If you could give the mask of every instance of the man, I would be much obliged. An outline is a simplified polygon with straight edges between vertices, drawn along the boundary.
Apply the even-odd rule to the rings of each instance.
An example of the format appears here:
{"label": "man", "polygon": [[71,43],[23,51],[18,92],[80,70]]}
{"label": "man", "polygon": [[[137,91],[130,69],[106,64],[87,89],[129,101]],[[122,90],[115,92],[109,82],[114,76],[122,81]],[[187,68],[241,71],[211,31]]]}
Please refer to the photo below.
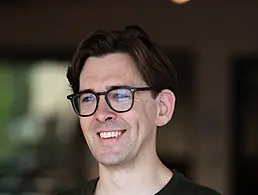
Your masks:
{"label": "man", "polygon": [[68,69],[67,76],[74,93],[66,98],[71,100],[74,110],[79,117],[81,127],[88,145],[99,166],[99,177],[77,188],[63,192],[62,195],[80,194],[91,195],[165,195],[217,195],[218,193],[211,189],[195,184],[176,171],[172,171],[163,165],[156,152],[156,139],[157,127],[167,124],[172,117],[176,100],[175,95],[176,75],[173,66],[157,44],[153,43],[145,32],[139,26],[129,26],[121,31],[96,31],[87,39],[81,42],[74,56],[72,64]]}

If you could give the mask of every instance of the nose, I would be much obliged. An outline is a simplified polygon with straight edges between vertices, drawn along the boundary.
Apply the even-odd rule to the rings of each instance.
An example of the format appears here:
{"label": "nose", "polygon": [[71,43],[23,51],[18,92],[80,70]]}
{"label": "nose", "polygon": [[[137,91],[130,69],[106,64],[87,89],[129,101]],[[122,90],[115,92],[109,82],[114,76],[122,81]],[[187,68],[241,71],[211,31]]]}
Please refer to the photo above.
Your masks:
{"label": "nose", "polygon": [[112,120],[116,118],[117,114],[115,111],[111,110],[111,109],[107,103],[104,97],[100,97],[98,107],[95,113],[95,116],[98,121],[103,122],[107,121],[108,120]]}

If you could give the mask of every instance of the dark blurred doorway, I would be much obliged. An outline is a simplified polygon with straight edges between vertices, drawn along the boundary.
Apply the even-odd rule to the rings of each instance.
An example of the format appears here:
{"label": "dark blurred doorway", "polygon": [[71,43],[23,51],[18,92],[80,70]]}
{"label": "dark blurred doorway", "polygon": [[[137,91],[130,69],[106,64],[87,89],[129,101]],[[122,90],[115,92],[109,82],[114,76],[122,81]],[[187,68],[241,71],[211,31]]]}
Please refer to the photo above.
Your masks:
{"label": "dark blurred doorway", "polygon": [[251,195],[258,195],[258,57],[252,57],[250,58],[243,58],[236,60],[233,64],[233,69],[234,71],[233,76],[234,80],[233,85],[234,85],[233,98],[233,146],[233,168],[233,179],[232,177],[233,185],[233,190],[232,194],[238,195],[242,195],[246,194]]}

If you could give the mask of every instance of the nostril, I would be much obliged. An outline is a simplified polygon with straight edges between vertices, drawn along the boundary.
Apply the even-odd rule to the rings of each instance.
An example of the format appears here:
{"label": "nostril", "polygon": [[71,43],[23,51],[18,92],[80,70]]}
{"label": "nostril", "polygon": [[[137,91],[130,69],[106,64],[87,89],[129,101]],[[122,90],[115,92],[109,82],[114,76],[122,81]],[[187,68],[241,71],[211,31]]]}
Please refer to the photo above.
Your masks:
{"label": "nostril", "polygon": [[105,120],[105,121],[112,120],[112,117],[107,117]]}

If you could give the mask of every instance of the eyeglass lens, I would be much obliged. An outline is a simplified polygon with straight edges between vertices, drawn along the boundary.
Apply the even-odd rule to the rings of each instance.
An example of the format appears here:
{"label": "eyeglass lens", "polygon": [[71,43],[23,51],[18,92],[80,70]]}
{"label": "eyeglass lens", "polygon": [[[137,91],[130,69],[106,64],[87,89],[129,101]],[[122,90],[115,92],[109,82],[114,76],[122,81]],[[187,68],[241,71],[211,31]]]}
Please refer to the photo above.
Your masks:
{"label": "eyeglass lens", "polygon": [[[121,112],[125,111],[131,108],[133,101],[133,95],[130,89],[122,88],[118,88],[120,89],[116,89],[108,91],[106,98],[107,103],[110,107],[112,109],[116,111]],[[83,93],[79,95],[81,96],[76,96],[74,102],[77,110],[80,115],[91,115],[95,110],[98,104],[98,97],[93,93],[88,93]]]}

